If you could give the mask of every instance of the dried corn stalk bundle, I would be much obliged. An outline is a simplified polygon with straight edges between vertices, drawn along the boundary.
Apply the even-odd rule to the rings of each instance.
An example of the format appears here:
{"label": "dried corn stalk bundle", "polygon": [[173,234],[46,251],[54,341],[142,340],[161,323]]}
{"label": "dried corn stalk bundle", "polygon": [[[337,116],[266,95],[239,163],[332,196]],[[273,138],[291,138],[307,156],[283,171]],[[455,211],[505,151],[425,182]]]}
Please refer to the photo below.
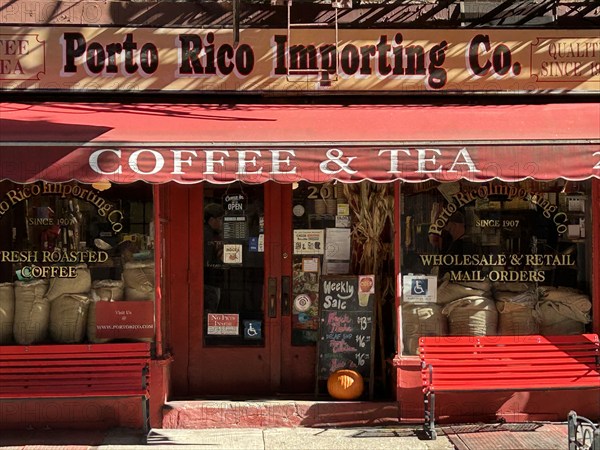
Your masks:
{"label": "dried corn stalk bundle", "polygon": [[393,207],[394,199],[389,186],[384,184],[377,184],[369,182],[363,182],[355,184],[345,184],[343,189],[353,215],[352,233],[352,241],[356,251],[352,252],[353,266],[359,274],[379,274],[384,261],[388,259],[391,249],[382,239],[382,234],[388,224],[393,222]]}

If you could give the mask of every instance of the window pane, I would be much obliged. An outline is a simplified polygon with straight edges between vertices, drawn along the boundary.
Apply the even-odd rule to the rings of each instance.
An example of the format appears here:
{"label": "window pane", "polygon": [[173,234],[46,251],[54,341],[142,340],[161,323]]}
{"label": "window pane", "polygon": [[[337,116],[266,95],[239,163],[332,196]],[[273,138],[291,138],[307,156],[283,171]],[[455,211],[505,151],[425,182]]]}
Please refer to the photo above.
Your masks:
{"label": "window pane", "polygon": [[[149,339],[153,336],[154,316],[154,236],[149,234],[150,225],[139,212],[153,209],[152,190],[148,184],[109,185],[100,190],[96,186],[79,183],[47,183],[40,181],[28,184],[17,184],[5,181],[0,183],[0,204],[4,205],[0,219],[0,298],[4,312],[0,318],[0,344],[15,343],[21,345],[52,343],[106,342],[112,339]],[[118,308],[124,313],[120,318],[115,314]],[[126,304],[123,300],[140,302]]]}
{"label": "window pane", "polygon": [[262,345],[264,341],[263,287],[264,281],[264,189],[262,185],[250,186],[237,183],[226,186],[205,185],[204,204],[204,342],[208,345]]}
{"label": "window pane", "polygon": [[402,210],[403,333],[404,353],[416,354],[418,337],[425,335],[514,335],[539,334],[552,335],[583,333],[590,322],[591,234],[590,222],[591,190],[589,182],[570,182],[559,180],[553,182],[487,183],[472,182],[403,184]]}

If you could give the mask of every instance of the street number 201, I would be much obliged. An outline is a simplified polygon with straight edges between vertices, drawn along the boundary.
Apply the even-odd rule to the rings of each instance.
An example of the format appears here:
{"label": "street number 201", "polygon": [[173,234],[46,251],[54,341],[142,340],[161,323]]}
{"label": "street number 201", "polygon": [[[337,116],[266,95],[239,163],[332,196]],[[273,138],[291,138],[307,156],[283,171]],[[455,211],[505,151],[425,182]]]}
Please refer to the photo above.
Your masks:
{"label": "street number 201", "polygon": [[308,186],[309,193],[307,197],[309,199],[331,199],[334,195],[334,190],[332,186],[328,184],[325,184],[320,187],[320,189],[316,186]]}

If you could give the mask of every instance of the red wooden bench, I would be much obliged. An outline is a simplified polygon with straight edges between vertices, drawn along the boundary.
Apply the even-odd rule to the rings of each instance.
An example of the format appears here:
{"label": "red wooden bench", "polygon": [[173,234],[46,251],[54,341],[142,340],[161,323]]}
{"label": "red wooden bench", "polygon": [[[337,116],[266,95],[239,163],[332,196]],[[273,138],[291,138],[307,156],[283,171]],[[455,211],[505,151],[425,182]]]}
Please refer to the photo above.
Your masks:
{"label": "red wooden bench", "polygon": [[149,371],[151,356],[150,342],[133,343],[79,344],[20,346],[0,346],[0,399],[41,398],[125,397],[140,397],[142,401],[142,416],[144,431],[148,432],[149,422]]}
{"label": "red wooden bench", "polygon": [[598,335],[592,334],[553,337],[535,335],[529,336],[493,336],[479,337],[471,336],[421,337],[419,341],[419,349],[422,366],[421,370],[424,398],[425,415],[424,431],[432,439],[436,439],[435,422],[435,393],[441,392],[498,391],[522,391],[531,390],[600,388],[600,345]]}

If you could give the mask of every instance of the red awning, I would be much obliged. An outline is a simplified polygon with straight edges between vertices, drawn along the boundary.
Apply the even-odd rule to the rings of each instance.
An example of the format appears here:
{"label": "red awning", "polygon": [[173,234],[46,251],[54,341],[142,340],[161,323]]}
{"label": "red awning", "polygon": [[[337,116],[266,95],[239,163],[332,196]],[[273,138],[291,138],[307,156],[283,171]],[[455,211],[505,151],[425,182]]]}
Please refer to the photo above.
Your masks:
{"label": "red awning", "polygon": [[0,178],[21,182],[40,180],[55,182],[75,179],[84,182],[104,180],[128,182],[142,179],[154,183],[171,181],[191,183],[205,180],[220,183],[241,180],[252,183],[269,181],[290,182],[304,180],[319,182],[336,179],[351,182],[367,179],[382,182],[397,180],[416,181],[431,179],[448,181],[462,178],[477,181],[493,179],[514,180],[529,178],[544,180],[560,178],[579,180],[600,176],[600,103],[521,105],[415,105],[405,106],[371,105],[340,106],[324,105],[224,105],[45,103],[32,104],[2,103],[0,107]]}

